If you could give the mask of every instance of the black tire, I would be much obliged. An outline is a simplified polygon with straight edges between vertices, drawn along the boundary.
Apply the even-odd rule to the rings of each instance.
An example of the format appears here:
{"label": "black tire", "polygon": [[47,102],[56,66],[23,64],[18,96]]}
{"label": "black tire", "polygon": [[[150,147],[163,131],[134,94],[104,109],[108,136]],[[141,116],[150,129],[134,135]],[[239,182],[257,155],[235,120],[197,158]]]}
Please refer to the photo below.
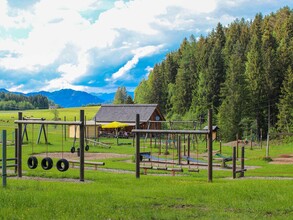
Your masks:
{"label": "black tire", "polygon": [[75,152],[75,148],[74,145],[71,149],[71,153],[74,153]]}
{"label": "black tire", "polygon": [[69,166],[69,162],[65,159],[61,159],[57,161],[56,165],[57,169],[61,172],[64,172],[68,170]]}
{"label": "black tire", "polygon": [[50,157],[46,157],[45,159],[44,157],[41,163],[42,168],[45,170],[50,170],[53,166],[53,161]]}
{"label": "black tire", "polygon": [[89,151],[89,145],[86,145],[85,150],[88,151]]}
{"label": "black tire", "polygon": [[28,159],[27,164],[30,169],[35,169],[38,165],[38,159],[34,156],[30,156]]}

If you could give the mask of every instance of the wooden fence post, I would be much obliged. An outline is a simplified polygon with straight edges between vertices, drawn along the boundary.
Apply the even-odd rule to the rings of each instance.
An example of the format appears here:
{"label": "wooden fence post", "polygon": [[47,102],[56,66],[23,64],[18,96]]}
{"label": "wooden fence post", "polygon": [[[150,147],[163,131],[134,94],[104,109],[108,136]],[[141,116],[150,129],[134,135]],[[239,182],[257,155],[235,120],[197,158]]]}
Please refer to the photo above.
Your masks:
{"label": "wooden fence post", "polygon": [[[140,178],[140,133],[136,133],[135,135],[136,141],[136,178]],[[139,129],[140,127],[140,115],[138,114],[136,114],[136,122],[135,129]]]}

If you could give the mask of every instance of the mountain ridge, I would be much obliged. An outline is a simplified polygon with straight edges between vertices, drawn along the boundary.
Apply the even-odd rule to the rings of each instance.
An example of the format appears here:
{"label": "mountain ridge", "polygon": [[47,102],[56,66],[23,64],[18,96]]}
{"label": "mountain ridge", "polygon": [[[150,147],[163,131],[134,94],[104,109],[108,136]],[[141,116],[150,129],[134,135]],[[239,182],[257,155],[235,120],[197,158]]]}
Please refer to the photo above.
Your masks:
{"label": "mountain ridge", "polygon": [[96,96],[83,91],[78,91],[70,89],[63,89],[51,92],[45,91],[33,92],[27,93],[15,92],[11,92],[8,90],[4,88],[0,88],[0,92],[19,94],[25,95],[26,96],[41,95],[45,96],[50,100],[51,100],[56,104],[60,105],[60,106],[65,108],[72,107],[79,107],[91,104],[101,104],[106,102],[108,101]]}

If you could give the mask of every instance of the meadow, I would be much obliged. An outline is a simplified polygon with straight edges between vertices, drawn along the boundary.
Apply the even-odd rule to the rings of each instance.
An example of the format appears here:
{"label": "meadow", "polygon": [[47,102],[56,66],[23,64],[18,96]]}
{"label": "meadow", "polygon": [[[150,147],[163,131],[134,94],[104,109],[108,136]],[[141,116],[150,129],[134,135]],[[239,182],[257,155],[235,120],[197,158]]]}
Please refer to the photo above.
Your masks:
{"label": "meadow", "polygon": [[[244,178],[232,179],[232,169],[213,169],[213,183],[207,183],[207,169],[199,166],[200,173],[191,173],[184,167],[184,172],[171,176],[168,172],[151,170],[147,175],[141,174],[140,180],[135,178],[135,166],[134,159],[135,149],[132,144],[132,139],[121,139],[118,146],[114,138],[101,138],[100,141],[109,143],[112,148],[104,148],[90,144],[90,150],[85,153],[85,157],[91,153],[120,154],[120,157],[109,157],[102,159],[93,159],[93,161],[103,161],[106,165],[96,170],[88,166],[85,171],[85,182],[79,182],[79,168],[70,168],[65,172],[60,172],[54,167],[50,170],[44,170],[39,166],[33,170],[29,169],[26,164],[27,158],[34,153],[41,160],[40,152],[47,155],[58,152],[67,156],[73,143],[73,138],[63,139],[61,126],[50,126],[48,135],[49,143],[44,143],[43,137],[40,144],[35,144],[40,126],[28,127],[29,140],[23,144],[23,178],[17,178],[12,167],[10,168],[6,188],[0,187],[0,219],[7,219],[196,219],[293,219],[293,164],[274,164],[265,159],[266,149],[255,145],[252,149],[246,147],[246,158],[245,163],[248,169]],[[0,112],[0,130],[6,129],[8,134],[8,157],[13,157],[14,153],[13,138],[13,133],[16,126],[13,122],[17,117],[17,112]],[[293,154],[293,143],[279,140],[270,142],[270,155],[273,160],[283,154]],[[43,117],[50,121],[54,116],[53,110],[33,110],[23,112],[24,116],[39,118]],[[57,109],[60,119],[74,120],[75,115],[79,119],[79,109],[74,107],[69,109]],[[99,107],[84,107],[86,118],[92,119]],[[232,154],[231,146],[222,144],[222,154],[228,156]],[[142,139],[143,151],[150,151],[148,140]],[[201,140],[198,144],[200,153],[205,153],[205,142]],[[219,150],[219,142],[214,142],[214,150]],[[55,163],[58,158],[54,158]]]}

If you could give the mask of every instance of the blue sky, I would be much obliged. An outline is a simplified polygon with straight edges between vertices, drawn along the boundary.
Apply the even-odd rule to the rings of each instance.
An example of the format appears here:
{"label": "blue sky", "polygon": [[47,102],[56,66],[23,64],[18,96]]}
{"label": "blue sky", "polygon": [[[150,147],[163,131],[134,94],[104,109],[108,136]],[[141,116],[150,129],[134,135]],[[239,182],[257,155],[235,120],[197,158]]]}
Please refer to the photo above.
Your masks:
{"label": "blue sky", "polygon": [[228,25],[237,18],[253,19],[256,13],[260,12],[264,15],[275,12],[282,7],[289,6],[292,10],[293,0],[153,0],[134,0],[130,1],[94,0],[0,0],[0,88],[5,88],[11,91],[28,92],[44,90],[51,91],[67,88],[89,92],[100,93],[116,92],[118,86],[125,86],[128,91],[133,91],[142,79],[147,77],[154,65],[163,60],[166,54],[177,49],[184,37],[206,35],[220,22],[224,25]]}

